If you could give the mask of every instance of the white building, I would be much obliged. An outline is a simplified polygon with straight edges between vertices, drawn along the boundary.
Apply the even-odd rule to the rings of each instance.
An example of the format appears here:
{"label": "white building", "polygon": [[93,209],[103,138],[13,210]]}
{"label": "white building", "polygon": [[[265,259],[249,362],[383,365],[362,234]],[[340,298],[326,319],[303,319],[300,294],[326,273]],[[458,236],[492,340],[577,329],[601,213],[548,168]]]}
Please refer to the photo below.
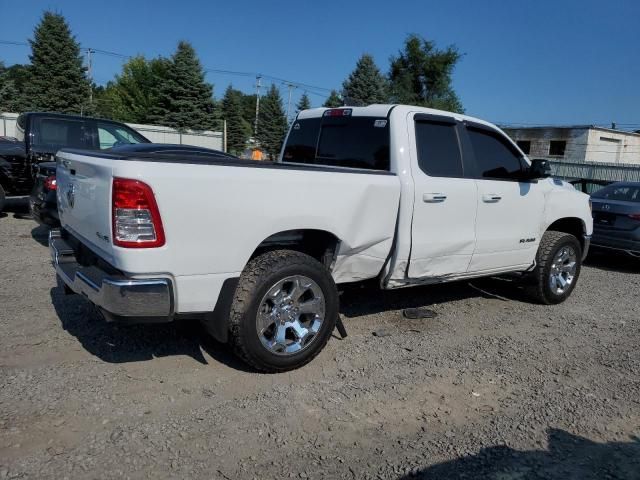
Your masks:
{"label": "white building", "polygon": [[505,132],[514,139],[523,151],[531,158],[542,158],[550,160],[564,162],[587,163],[630,164],[640,165],[640,133],[628,132],[609,128],[605,128],[589,125],[578,125],[557,127],[551,126],[515,128],[504,128]]}

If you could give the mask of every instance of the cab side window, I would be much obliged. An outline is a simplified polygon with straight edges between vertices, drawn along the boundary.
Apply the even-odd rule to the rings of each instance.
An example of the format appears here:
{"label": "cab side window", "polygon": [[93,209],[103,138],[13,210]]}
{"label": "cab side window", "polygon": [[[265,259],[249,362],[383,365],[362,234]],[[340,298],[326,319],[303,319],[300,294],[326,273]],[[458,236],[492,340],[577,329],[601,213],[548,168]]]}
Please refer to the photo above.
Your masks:
{"label": "cab side window", "polygon": [[504,139],[497,134],[486,130],[468,126],[467,130],[475,158],[479,177],[487,179],[495,179],[518,180],[521,176],[523,172],[523,165],[521,157],[515,149]]}
{"label": "cab side window", "polygon": [[415,125],[416,142],[418,157],[418,163],[421,170],[430,176],[437,177],[463,177],[463,170],[462,159],[456,129],[455,123],[443,123],[428,121],[422,121],[416,120]]}

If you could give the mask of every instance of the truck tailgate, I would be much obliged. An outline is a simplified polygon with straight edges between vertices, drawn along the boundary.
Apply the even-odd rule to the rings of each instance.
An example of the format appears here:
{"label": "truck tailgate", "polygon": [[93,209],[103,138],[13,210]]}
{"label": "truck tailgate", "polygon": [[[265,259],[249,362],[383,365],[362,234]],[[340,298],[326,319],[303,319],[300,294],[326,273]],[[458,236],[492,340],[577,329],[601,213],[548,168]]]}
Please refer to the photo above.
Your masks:
{"label": "truck tailgate", "polygon": [[60,151],[58,155],[56,175],[57,179],[57,199],[61,225],[103,256],[108,262],[113,258],[113,246],[111,240],[111,196],[112,174],[111,162],[102,158],[74,154],[69,152]]}

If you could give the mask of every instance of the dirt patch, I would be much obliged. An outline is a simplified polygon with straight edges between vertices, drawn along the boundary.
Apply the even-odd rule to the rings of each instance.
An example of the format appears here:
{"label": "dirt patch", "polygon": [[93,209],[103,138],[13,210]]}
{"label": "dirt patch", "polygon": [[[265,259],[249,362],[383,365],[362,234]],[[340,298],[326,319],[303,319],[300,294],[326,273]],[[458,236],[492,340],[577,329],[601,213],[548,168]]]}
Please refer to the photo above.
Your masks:
{"label": "dirt patch", "polygon": [[[640,478],[640,275],[640,268],[626,260],[598,255],[584,268],[577,290],[566,304],[548,307],[531,304],[516,282],[494,279],[389,292],[350,287],[341,294],[342,313],[349,335],[344,341],[334,337],[318,358],[300,370],[280,375],[255,374],[235,359],[227,347],[212,341],[195,323],[125,327],[104,323],[82,298],[62,296],[49,263],[45,231],[27,218],[9,212],[0,221],[0,479],[9,478],[348,478]],[[408,319],[401,314],[405,307],[427,307],[437,312],[436,318]],[[385,335],[372,335],[383,328]]]}

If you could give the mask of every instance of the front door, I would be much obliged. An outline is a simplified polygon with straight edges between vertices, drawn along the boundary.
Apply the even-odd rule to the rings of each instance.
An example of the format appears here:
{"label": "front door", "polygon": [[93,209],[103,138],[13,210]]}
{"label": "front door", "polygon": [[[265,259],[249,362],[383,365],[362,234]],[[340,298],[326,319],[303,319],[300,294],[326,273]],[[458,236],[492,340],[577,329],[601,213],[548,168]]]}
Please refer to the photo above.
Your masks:
{"label": "front door", "polygon": [[497,131],[484,126],[467,124],[466,131],[469,145],[475,159],[478,193],[477,202],[476,245],[469,269],[470,273],[514,268],[527,266],[533,262],[539,242],[539,231],[545,203],[543,192],[540,183],[524,180],[526,165],[522,156],[511,142]]}
{"label": "front door", "polygon": [[415,187],[411,250],[408,277],[415,279],[436,278],[462,274],[467,271],[475,246],[475,230],[477,203],[477,186],[474,178],[465,178],[465,167],[462,158],[457,121],[451,117],[416,114],[408,119],[411,150],[411,168]]}

